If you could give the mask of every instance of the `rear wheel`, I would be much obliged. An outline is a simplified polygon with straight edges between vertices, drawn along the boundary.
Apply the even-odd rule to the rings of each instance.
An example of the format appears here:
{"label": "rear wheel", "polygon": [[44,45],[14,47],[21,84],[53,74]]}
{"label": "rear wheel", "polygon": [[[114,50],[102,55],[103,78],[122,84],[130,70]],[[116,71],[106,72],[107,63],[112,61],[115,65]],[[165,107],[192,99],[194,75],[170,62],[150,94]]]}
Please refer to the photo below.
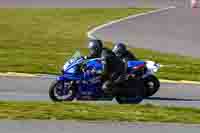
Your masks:
{"label": "rear wheel", "polygon": [[144,79],[145,90],[146,94],[145,92],[145,97],[149,97],[152,96],[159,90],[160,86],[160,82],[159,81],[155,76],[151,75],[152,76],[149,76]]}
{"label": "rear wheel", "polygon": [[71,83],[70,82],[58,81],[53,81],[49,88],[49,96],[51,100],[56,102],[67,101],[72,101],[74,99],[75,95],[75,91],[72,89],[70,89],[71,85]]}

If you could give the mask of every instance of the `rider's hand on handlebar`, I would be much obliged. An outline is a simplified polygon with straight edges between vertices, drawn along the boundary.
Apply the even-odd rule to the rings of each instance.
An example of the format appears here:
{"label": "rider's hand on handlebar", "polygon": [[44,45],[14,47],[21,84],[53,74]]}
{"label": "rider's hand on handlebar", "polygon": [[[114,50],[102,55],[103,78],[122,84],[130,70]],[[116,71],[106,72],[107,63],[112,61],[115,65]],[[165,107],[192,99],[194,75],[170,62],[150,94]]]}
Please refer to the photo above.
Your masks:
{"label": "rider's hand on handlebar", "polygon": [[85,56],[82,58],[86,59],[89,57]]}

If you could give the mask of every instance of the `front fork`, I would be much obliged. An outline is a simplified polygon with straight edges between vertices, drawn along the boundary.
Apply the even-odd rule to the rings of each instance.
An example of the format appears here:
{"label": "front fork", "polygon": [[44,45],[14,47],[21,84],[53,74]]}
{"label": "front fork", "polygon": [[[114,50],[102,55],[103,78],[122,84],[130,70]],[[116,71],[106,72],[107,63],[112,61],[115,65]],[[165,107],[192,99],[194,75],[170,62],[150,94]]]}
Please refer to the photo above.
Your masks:
{"label": "front fork", "polygon": [[62,87],[64,91],[66,86],[65,84],[66,82],[70,82],[69,83],[67,87],[70,91],[71,90],[75,88],[76,88],[76,82],[72,80],[67,79],[64,75],[60,75],[62,76],[57,77],[57,81],[60,81],[62,83]]}
{"label": "front fork", "polygon": [[151,72],[149,72],[147,71],[142,77],[142,79],[144,79],[149,76],[153,76],[155,75]]}

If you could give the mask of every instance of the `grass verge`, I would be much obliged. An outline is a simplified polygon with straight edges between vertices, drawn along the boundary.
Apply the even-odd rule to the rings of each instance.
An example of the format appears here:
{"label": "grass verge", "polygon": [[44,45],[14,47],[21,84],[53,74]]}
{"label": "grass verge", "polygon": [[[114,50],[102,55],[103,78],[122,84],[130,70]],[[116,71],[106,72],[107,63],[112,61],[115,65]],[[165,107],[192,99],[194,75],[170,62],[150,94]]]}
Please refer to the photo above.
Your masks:
{"label": "grass verge", "polygon": [[[10,72],[45,73],[57,74],[62,65],[65,60],[75,49],[79,48],[86,53],[86,43],[87,41],[86,32],[93,27],[107,22],[134,14],[145,12],[153,9],[134,8],[129,9],[120,9],[120,13],[118,9],[0,9],[0,15],[1,19],[0,24],[0,72]],[[164,54],[149,50],[135,48],[133,50],[140,59],[148,59],[157,61],[162,64],[169,64],[172,66],[162,68],[158,74],[159,78],[178,80],[193,80],[200,81],[200,59],[196,59],[174,55]]]}
{"label": "grass verge", "polygon": [[73,103],[62,103],[28,102],[0,102],[0,119],[10,119],[14,120],[29,119],[50,120],[48,119],[55,120],[76,120],[99,121],[117,121],[140,122],[159,122],[192,123],[200,123],[200,109],[185,108],[169,107],[161,107],[150,105],[123,105],[103,104],[99,104]]}

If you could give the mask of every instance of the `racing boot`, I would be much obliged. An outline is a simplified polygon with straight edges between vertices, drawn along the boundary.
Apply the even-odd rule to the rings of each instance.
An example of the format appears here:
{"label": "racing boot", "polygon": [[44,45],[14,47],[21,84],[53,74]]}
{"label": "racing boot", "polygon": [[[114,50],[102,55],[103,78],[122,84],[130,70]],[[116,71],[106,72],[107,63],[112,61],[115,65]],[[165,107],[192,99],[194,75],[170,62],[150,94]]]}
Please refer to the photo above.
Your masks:
{"label": "racing boot", "polygon": [[105,95],[110,95],[108,96],[112,95],[112,89],[113,85],[111,81],[107,80],[108,81],[105,81],[102,87],[102,89]]}

